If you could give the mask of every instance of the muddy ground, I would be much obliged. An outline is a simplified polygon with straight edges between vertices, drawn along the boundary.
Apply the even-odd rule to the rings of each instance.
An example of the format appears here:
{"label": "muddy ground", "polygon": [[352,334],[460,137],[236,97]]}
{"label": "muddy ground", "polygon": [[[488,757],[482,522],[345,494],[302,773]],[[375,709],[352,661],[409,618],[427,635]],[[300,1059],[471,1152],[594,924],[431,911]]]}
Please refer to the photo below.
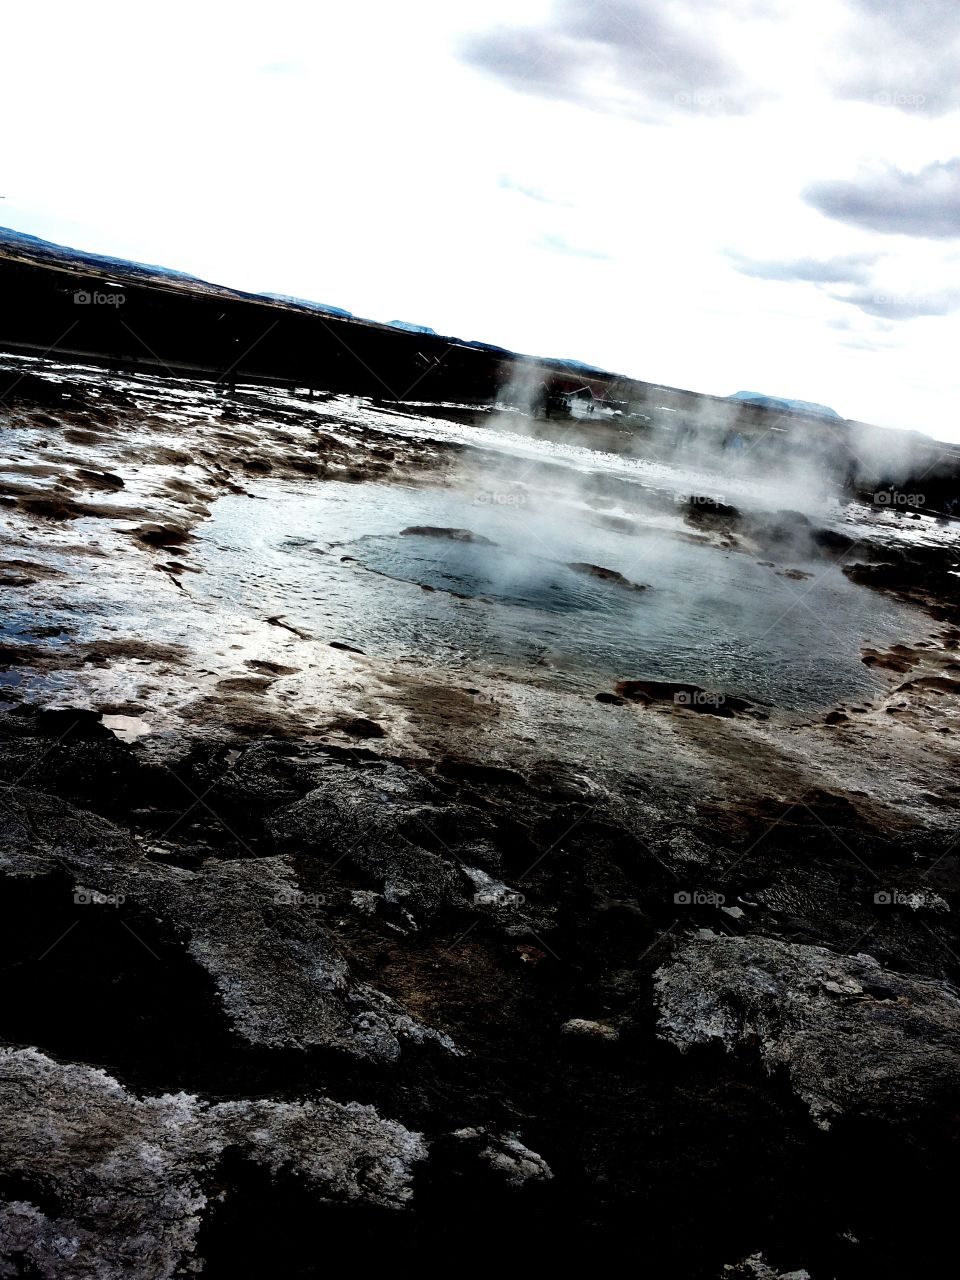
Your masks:
{"label": "muddy ground", "polygon": [[[960,1130],[958,859],[960,636],[955,539],[804,529],[825,563],[912,609],[910,635],[861,655],[881,679],[875,695],[799,716],[632,672],[585,697],[540,671],[464,674],[387,657],[270,608],[239,618],[198,591],[200,537],[214,502],[269,478],[287,486],[446,484],[470,447],[437,431],[427,409],[143,377],[11,360],[4,363],[0,676],[0,948],[5,975],[0,1080],[0,1275],[48,1277],[322,1275],[336,1255],[401,1271],[448,1271],[477,1263],[511,1273],[621,1260],[649,1276],[854,1278],[928,1273],[952,1240],[951,1181]],[[685,532],[804,576],[776,558],[783,530],[703,503],[691,509]]]}

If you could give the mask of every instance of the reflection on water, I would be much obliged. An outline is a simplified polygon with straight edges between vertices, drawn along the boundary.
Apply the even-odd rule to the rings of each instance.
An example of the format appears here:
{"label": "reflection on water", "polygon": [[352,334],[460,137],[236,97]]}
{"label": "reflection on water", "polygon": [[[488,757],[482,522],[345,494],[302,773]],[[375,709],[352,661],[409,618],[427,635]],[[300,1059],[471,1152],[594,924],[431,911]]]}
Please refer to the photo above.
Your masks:
{"label": "reflection on water", "polygon": [[[455,491],[330,482],[306,496],[266,484],[257,490],[267,501],[238,496],[221,499],[202,531],[204,570],[196,589],[262,616],[278,613],[319,637],[346,641],[384,657],[420,659],[458,669],[543,667],[545,676],[593,692],[626,677],[685,680],[787,708],[822,706],[875,691],[883,681],[860,662],[860,646],[899,639],[916,627],[911,614],[847,580],[832,564],[788,562],[814,576],[790,580],[742,553],[685,541],[654,525],[638,524],[633,534],[597,526],[576,506],[484,506]],[[400,535],[409,526],[468,529],[493,541],[494,546],[436,536]],[[572,561],[604,566],[649,589],[639,592],[571,570]]]}

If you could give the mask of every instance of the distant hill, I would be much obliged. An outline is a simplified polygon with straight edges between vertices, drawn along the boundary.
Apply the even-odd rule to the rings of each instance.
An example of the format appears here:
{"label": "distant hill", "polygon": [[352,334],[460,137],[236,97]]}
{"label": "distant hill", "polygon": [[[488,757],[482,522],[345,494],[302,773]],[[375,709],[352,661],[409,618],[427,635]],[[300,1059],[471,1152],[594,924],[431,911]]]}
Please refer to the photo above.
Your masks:
{"label": "distant hill", "polygon": [[266,292],[256,295],[275,301],[287,303],[298,306],[345,318],[353,318],[353,313],[340,307],[316,302],[302,298],[271,292]]}
{"label": "distant hill", "polygon": [[80,265],[85,265],[106,273],[115,272],[152,279],[158,276],[170,281],[179,281],[193,286],[200,285],[215,289],[220,288],[187,273],[156,265],[139,263],[109,255],[98,254],[61,245],[8,228],[0,228],[0,241],[10,250],[22,249],[30,258],[65,263],[74,268]]}
{"label": "distant hill", "polygon": [[407,332],[431,335],[435,335],[436,331],[430,327],[400,320],[392,320],[387,322],[391,327],[403,330]]}
{"label": "distant hill", "polygon": [[574,359],[570,359],[550,357],[553,362],[564,366],[580,370],[587,374],[595,375],[610,376],[610,372],[597,366]]}
{"label": "distant hill", "polygon": [[343,318],[353,318],[351,312],[339,307],[277,293],[252,293],[216,284],[184,272],[153,264],[146,264],[101,254],[78,250],[7,228],[0,228],[0,245],[8,254],[73,269],[82,268],[92,272],[140,282],[175,286],[224,298],[243,299],[259,299]]}
{"label": "distant hill", "polygon": [[817,416],[840,420],[840,415],[830,407],[811,402],[785,398],[774,397],[760,393],[748,391],[739,391],[727,399],[743,401],[759,405],[770,409],[811,414]]}

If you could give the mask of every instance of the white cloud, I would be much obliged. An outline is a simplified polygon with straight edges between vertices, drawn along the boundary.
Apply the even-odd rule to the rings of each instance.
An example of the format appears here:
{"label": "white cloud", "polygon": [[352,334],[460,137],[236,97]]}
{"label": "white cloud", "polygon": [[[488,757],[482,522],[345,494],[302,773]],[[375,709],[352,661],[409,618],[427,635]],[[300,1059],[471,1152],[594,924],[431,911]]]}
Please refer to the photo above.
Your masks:
{"label": "white cloud", "polygon": [[944,162],[935,161],[914,172],[906,172],[890,164],[877,165],[855,179],[822,181],[811,184],[805,192],[806,199],[826,215],[874,231],[936,239],[960,239],[960,157],[954,157]]}

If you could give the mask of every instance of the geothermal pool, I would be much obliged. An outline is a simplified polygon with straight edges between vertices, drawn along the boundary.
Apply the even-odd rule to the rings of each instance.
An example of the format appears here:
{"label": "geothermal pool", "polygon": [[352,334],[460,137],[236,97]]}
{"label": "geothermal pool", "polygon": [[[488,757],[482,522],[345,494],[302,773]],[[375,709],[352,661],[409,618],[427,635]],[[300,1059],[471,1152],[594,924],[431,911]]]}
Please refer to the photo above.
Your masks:
{"label": "geothermal pool", "polygon": [[[860,647],[901,640],[917,628],[914,614],[849,581],[834,564],[789,560],[770,568],[744,553],[689,541],[680,517],[633,520],[630,533],[603,525],[610,515],[577,502],[475,496],[468,490],[328,482],[308,493],[264,481],[251,496],[223,497],[200,530],[202,573],[190,588],[220,607],[278,616],[318,638],[337,639],[381,657],[488,674],[538,668],[538,678],[594,693],[626,678],[681,680],[793,711],[813,709],[877,692],[884,680],[861,663]],[[579,561],[614,571],[643,592],[571,569]],[[477,542],[402,531],[417,526],[471,531]],[[782,577],[784,568],[810,577]]]}

